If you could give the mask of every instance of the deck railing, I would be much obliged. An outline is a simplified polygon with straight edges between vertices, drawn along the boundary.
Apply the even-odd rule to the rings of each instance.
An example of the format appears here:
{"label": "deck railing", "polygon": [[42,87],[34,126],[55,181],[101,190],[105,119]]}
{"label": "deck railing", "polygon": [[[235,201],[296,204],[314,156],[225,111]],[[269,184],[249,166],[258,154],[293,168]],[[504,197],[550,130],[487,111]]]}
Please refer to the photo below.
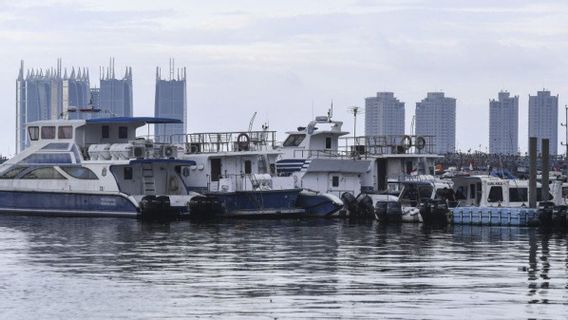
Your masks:
{"label": "deck railing", "polygon": [[339,139],[341,140],[339,150],[353,154],[364,156],[365,155],[400,154],[430,154],[435,153],[434,136],[424,135],[386,135],[382,136],[371,136],[343,137]]}
{"label": "deck railing", "polygon": [[185,146],[186,153],[206,153],[225,152],[248,151],[253,151],[270,150],[274,149],[276,142],[276,131],[244,131],[242,132],[217,132],[195,133],[180,135],[171,135],[171,141],[181,141]]}

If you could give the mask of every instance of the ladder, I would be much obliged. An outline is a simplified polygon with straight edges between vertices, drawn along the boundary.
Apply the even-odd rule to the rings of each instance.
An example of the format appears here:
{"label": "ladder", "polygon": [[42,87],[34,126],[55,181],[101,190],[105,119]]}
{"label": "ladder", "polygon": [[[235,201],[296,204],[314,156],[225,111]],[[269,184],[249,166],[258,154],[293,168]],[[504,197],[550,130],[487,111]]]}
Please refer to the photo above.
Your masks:
{"label": "ladder", "polygon": [[156,194],[155,187],[155,180],[153,172],[152,164],[143,164],[142,167],[142,174],[143,190],[145,195],[154,195]]}

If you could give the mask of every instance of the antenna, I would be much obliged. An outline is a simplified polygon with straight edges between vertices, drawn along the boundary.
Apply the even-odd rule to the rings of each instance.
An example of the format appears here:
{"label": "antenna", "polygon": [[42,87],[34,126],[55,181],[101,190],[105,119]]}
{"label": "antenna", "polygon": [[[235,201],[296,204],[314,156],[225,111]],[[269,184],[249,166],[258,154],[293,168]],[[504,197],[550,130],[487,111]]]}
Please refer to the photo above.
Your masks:
{"label": "antenna", "polygon": [[314,119],[314,101],[312,98],[311,109],[311,119]]}
{"label": "antenna", "polygon": [[175,75],[174,68],[175,70],[174,64],[175,62],[173,58],[170,58],[170,64],[169,62],[170,66],[169,64],[170,69],[169,76],[169,80],[173,80]]}
{"label": "antenna", "polygon": [[352,113],[354,117],[354,128],[353,132],[354,142],[357,147],[358,145],[358,144],[356,132],[356,125],[357,115],[359,112],[359,110],[360,108],[356,106],[352,106],[348,108],[348,112]]}

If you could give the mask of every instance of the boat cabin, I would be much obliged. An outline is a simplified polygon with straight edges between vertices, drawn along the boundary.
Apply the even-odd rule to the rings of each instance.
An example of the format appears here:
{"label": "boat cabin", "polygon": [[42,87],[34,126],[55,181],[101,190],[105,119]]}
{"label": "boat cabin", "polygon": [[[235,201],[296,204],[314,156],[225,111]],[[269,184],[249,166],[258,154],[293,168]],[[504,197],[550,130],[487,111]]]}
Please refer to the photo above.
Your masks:
{"label": "boat cabin", "polygon": [[[528,180],[504,179],[491,176],[460,176],[452,178],[454,191],[456,196],[456,200],[459,201],[459,206],[471,206],[492,207],[496,206],[507,207],[524,207],[529,205],[529,195]],[[537,182],[537,202],[544,201],[552,201],[557,205],[563,204],[561,183],[552,182],[549,187],[549,193],[547,197],[543,197],[541,184]]]}
{"label": "boat cabin", "polygon": [[274,150],[275,138],[275,131],[250,131],[244,132],[194,133],[186,135],[186,148],[185,153],[179,156],[181,159],[195,161],[195,165],[190,167],[189,174],[192,178],[188,186],[192,190],[198,192],[231,192],[273,187],[271,178],[275,171],[275,162],[280,152]]}
{"label": "boat cabin", "polygon": [[329,116],[318,116],[305,127],[298,127],[296,131],[287,132],[288,135],[282,144],[283,158],[308,158],[314,156],[324,157],[328,156],[337,156],[339,147],[339,137],[349,134],[341,129],[344,122],[331,120]]}
{"label": "boat cabin", "polygon": [[400,182],[401,187],[401,191],[399,195],[399,200],[403,207],[417,207],[420,203],[426,199],[437,200],[441,200],[448,205],[449,208],[457,205],[454,192],[450,183],[446,181],[437,180],[431,179],[433,180],[421,180],[411,181],[409,180]]}
{"label": "boat cabin", "polygon": [[181,123],[175,119],[144,117],[117,117],[83,120],[47,120],[32,122],[26,125],[30,144],[26,149],[4,163],[0,168],[0,178],[16,187],[28,185],[27,179],[39,179],[50,182],[46,189],[96,191],[118,191],[127,194],[188,194],[183,174],[184,168],[196,164],[193,162],[176,160],[178,148],[170,144],[156,143],[147,137],[140,138],[136,136],[136,130],[147,124]]}

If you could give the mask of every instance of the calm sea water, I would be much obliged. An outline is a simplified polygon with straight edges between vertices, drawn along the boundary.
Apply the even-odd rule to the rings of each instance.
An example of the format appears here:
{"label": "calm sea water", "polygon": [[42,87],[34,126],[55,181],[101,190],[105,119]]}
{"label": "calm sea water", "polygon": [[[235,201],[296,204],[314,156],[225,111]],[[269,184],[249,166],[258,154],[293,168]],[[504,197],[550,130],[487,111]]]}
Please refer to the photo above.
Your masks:
{"label": "calm sea water", "polygon": [[568,314],[568,251],[566,234],[526,228],[458,227],[434,230],[415,225],[381,226],[374,222],[355,223],[342,220],[290,220],[282,221],[242,220],[202,223],[184,221],[165,224],[118,219],[97,219],[2,216],[0,220],[0,319],[175,319],[208,318],[237,319],[340,318],[363,319],[393,318],[472,319],[566,318]]}

